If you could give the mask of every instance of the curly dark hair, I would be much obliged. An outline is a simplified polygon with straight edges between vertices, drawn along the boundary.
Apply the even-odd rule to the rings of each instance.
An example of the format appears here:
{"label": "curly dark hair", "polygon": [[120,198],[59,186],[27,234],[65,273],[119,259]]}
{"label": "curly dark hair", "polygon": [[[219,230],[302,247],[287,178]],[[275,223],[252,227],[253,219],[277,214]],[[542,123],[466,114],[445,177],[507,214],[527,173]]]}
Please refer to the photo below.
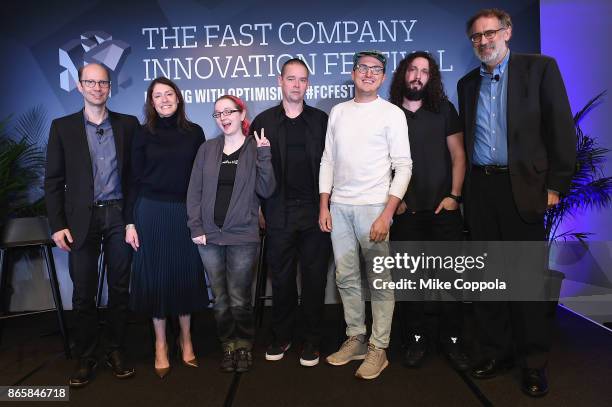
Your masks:
{"label": "curly dark hair", "polygon": [[390,102],[402,108],[407,89],[405,78],[407,70],[413,60],[420,57],[429,61],[429,79],[424,88],[423,106],[430,111],[438,113],[442,102],[448,99],[442,83],[440,70],[436,61],[431,54],[425,51],[416,51],[406,56],[399,64],[393,76],[390,88]]}
{"label": "curly dark hair", "polygon": [[151,82],[147,90],[146,101],[144,107],[144,113],[145,119],[143,124],[151,134],[155,134],[155,129],[159,116],[153,105],[152,99],[153,89],[156,84],[161,84],[166,85],[172,88],[177,96],[178,105],[175,114],[177,118],[177,125],[179,129],[185,130],[189,130],[192,124],[186,116],[184,100],[179,88],[173,81],[165,77],[158,77]]}

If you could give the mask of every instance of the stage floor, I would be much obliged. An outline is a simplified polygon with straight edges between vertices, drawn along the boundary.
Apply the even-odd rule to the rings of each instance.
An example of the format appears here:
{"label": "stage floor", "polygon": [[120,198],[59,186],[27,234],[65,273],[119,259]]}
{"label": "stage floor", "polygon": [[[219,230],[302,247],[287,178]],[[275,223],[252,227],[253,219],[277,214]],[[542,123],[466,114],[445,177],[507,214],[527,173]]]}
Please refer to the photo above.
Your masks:
{"label": "stage floor", "polygon": [[[218,369],[221,354],[217,340],[211,310],[194,316],[193,336],[201,368],[191,369],[178,364],[175,356],[171,373],[161,381],[153,372],[152,332],[147,319],[136,315],[131,316],[127,337],[127,352],[137,371],[136,377],[123,381],[115,379],[108,368],[99,365],[95,380],[83,389],[71,390],[69,403],[44,402],[43,405],[100,406],[230,406],[239,407],[262,406],[335,406],[481,406],[612,406],[612,333],[558,306],[555,327],[556,333],[549,364],[550,394],[542,399],[530,399],[519,390],[519,370],[485,381],[476,381],[451,369],[441,355],[431,355],[421,369],[406,369],[401,364],[402,352],[399,335],[399,325],[395,322],[392,343],[389,353],[390,365],[377,380],[369,381],[357,380],[353,375],[360,362],[353,362],[343,367],[332,367],[323,363],[311,369],[299,366],[297,346],[293,347],[280,362],[268,362],[263,359],[267,340],[267,313],[254,352],[255,359],[252,371],[244,374],[223,374]],[[65,385],[74,365],[74,361],[65,360],[60,339],[55,329],[55,314],[47,313],[6,320],[0,353],[0,385]],[[327,305],[326,309],[325,332],[322,345],[323,356],[334,351],[342,339],[343,330],[340,305]],[[21,402],[14,405],[22,406],[30,404]],[[0,407],[11,404],[2,401]]]}

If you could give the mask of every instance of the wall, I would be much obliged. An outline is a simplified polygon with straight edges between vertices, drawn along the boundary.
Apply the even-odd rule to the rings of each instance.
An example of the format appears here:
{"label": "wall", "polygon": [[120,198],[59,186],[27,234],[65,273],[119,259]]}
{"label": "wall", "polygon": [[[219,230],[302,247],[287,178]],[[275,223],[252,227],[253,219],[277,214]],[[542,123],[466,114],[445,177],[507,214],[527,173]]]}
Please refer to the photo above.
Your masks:
{"label": "wall", "polygon": [[[609,70],[612,59],[612,48],[608,45],[612,34],[612,3],[607,0],[572,1],[564,0],[540,0],[541,45],[542,53],[555,57],[564,78],[573,113],[577,112],[593,97],[605,89],[612,93],[612,77]],[[560,270],[566,273],[567,279],[564,285],[564,292],[569,298],[561,301],[570,308],[599,322],[612,321],[612,207],[599,211],[590,211],[570,220],[563,225],[566,230],[586,231],[594,233],[589,250],[584,250],[576,246],[564,255],[556,259]],[[612,148],[612,107],[609,93],[603,104],[592,110],[580,124],[584,132],[596,137],[603,147]],[[612,154],[608,154],[608,161],[604,175],[612,176]]]}

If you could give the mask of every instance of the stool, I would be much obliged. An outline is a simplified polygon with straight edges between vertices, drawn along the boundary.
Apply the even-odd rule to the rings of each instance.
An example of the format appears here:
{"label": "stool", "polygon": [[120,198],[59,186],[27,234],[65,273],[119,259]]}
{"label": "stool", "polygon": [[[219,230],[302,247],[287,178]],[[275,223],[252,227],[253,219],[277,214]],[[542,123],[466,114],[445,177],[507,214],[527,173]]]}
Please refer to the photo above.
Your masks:
{"label": "stool", "polygon": [[273,298],[270,296],[266,295],[267,275],[267,266],[265,256],[265,246],[266,238],[265,231],[260,231],[260,251],[257,265],[255,297],[254,311],[255,325],[257,327],[261,327],[263,316],[263,312],[266,300]]}
{"label": "stool", "polygon": [[106,272],[106,267],[104,251],[104,246],[103,241],[100,245],[100,253],[98,261],[98,286],[96,298],[96,308],[99,310],[101,308],[102,304],[101,304]]}
{"label": "stool", "polygon": [[[45,217],[9,219],[3,228],[0,237],[0,299],[0,323],[1,325],[9,312],[11,291],[10,286],[12,279],[12,268],[7,266],[11,248],[38,247],[44,260],[49,277],[52,295],[55,305],[59,328],[63,341],[64,351],[67,359],[71,358],[69,339],[64,317],[61,297],[52,250],[54,243],[51,237],[48,221]],[[19,315],[27,315],[27,312]],[[0,324],[0,335],[2,330]]]}

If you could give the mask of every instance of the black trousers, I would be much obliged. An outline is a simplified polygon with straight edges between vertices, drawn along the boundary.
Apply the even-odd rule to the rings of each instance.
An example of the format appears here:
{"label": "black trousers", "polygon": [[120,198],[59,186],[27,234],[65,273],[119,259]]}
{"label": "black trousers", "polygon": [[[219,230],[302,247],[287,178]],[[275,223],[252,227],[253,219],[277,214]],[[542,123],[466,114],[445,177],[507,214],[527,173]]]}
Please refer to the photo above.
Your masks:
{"label": "black trousers", "polygon": [[105,260],[107,267],[108,301],[106,330],[102,336],[102,345],[107,353],[121,348],[123,341],[127,319],[129,292],[130,270],[132,254],[132,249],[125,241],[125,227],[120,203],[111,206],[101,207],[94,207],[90,226],[84,245],[78,249],[72,249],[69,255],[69,270],[73,285],[73,295],[72,300],[75,317],[74,337],[75,343],[75,355],[79,358],[86,358],[93,357],[98,340],[98,319],[95,298],[97,294],[98,276],[97,264],[100,252],[100,244],[104,245]]}
{"label": "black trousers", "polygon": [[[392,242],[437,241],[458,241],[463,240],[463,221],[460,210],[450,211],[442,210],[439,214],[429,211],[412,212],[408,211],[401,215],[395,215],[390,233],[390,238]],[[403,301],[399,303],[400,313],[405,331],[401,335],[407,343],[403,344],[407,346],[415,335],[428,337],[426,314],[426,309],[436,309],[439,314],[439,335],[444,341],[450,337],[461,337],[463,323],[462,302],[444,301],[431,302],[425,301]]]}
{"label": "black trousers", "polygon": [[281,343],[291,342],[298,309],[297,272],[297,264],[299,261],[301,276],[301,302],[304,340],[316,346],[320,344],[321,332],[321,322],[323,314],[328,268],[331,251],[330,233],[322,233],[318,225],[318,205],[311,202],[289,202],[286,208],[286,228],[267,228],[267,263],[269,268],[273,291],[272,322],[272,332],[275,340]]}
{"label": "black trousers", "polygon": [[[540,368],[545,366],[550,347],[552,323],[556,306],[548,301],[514,301],[510,302],[474,302],[474,311],[477,319],[480,347],[483,358],[505,358],[515,354],[521,366],[526,367]],[[513,198],[509,174],[505,173],[487,175],[481,170],[473,169],[471,176],[469,217],[468,222],[472,241],[544,241],[544,227],[543,218],[535,223],[527,223],[520,217]]]}

